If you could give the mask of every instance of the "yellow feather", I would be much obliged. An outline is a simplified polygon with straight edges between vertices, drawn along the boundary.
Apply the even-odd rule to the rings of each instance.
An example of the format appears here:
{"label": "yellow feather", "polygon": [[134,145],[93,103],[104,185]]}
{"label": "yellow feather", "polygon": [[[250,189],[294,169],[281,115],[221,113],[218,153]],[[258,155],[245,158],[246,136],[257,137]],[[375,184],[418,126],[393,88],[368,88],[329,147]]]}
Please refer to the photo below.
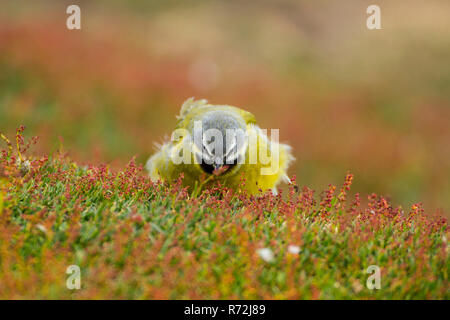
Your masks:
{"label": "yellow feather", "polygon": [[[245,152],[244,163],[236,166],[236,168],[222,175],[215,176],[204,185],[207,186],[215,180],[219,180],[225,186],[237,190],[242,187],[242,177],[246,180],[244,190],[250,194],[257,194],[260,190],[264,191],[269,189],[276,191],[276,186],[281,182],[290,182],[286,172],[290,164],[295,159],[292,155],[290,146],[270,140],[267,136],[256,124],[255,117],[250,113],[236,107],[224,105],[209,105],[206,100],[195,100],[191,97],[182,105],[176,129],[186,129],[191,131],[196,120],[200,120],[204,114],[210,111],[216,111],[243,121],[246,125],[247,134],[256,137],[256,148],[258,156],[262,150],[266,152],[269,163],[263,164],[259,156],[256,163],[251,164],[249,151],[254,145],[247,148]],[[152,180],[162,179],[170,182],[178,178],[180,174],[184,174],[183,184],[193,190],[207,175],[195,160],[195,156],[191,152],[190,163],[174,163],[173,156],[181,152],[182,147],[186,145],[186,141],[181,140],[176,142],[167,142],[160,147],[157,153],[150,157],[146,165]],[[272,167],[278,168],[274,171],[268,169]],[[270,172],[262,175],[262,170]]]}

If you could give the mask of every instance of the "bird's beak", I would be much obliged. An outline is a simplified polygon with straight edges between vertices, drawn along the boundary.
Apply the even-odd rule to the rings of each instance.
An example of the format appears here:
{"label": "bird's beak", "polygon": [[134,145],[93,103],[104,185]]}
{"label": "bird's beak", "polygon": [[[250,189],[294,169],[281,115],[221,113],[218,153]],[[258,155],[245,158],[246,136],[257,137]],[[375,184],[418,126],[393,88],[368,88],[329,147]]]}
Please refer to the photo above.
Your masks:
{"label": "bird's beak", "polygon": [[214,164],[214,169],[213,174],[217,176],[222,174],[228,170],[230,166],[229,165],[219,164]]}

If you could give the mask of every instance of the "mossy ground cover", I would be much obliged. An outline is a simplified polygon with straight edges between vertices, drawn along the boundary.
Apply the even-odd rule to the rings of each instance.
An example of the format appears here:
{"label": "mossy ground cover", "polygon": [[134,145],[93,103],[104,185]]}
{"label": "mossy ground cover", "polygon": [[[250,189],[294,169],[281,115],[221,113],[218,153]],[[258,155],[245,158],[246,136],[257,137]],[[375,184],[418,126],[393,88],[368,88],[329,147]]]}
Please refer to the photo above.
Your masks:
{"label": "mossy ground cover", "polygon": [[[27,155],[28,145],[20,128],[13,143],[5,137],[0,160],[0,298],[7,299],[104,299],[377,299],[448,299],[448,226],[445,218],[426,214],[418,203],[407,209],[392,206],[384,197],[369,194],[367,207],[360,204],[359,195],[347,197],[354,177],[349,173],[340,187],[331,186],[319,195],[307,187],[298,187],[294,176],[289,191],[275,196],[270,193],[250,197],[239,190],[232,191],[218,185],[202,192],[182,188],[182,179],[169,183],[153,182],[133,159],[122,169],[112,169],[105,165],[81,166],[57,151],[51,156],[33,157]],[[80,266],[80,290],[67,289],[67,268],[72,265]],[[366,283],[371,274],[366,271],[372,264],[380,268],[380,289],[368,289]]]}

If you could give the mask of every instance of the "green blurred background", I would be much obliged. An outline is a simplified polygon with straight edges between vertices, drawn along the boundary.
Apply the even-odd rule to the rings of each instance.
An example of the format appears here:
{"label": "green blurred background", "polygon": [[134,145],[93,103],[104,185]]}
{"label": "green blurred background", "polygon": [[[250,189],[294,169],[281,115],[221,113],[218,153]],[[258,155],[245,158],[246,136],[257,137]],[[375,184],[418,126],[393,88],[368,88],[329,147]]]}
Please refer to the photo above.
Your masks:
{"label": "green blurred background", "polygon": [[[0,1],[0,131],[12,135],[19,124],[27,125],[27,135],[39,135],[41,140],[34,152],[38,154],[62,148],[81,163],[105,162],[115,166],[124,165],[134,154],[142,164],[154,150],[153,143],[166,140],[175,124],[175,115],[187,97],[206,98],[212,103],[237,105],[254,113],[262,128],[280,128],[281,140],[292,145],[296,159],[290,174],[296,174],[298,183],[322,191],[329,183],[341,184],[347,171],[356,174],[353,190],[365,195],[374,192],[387,196],[396,205],[408,206],[421,201],[431,213],[440,208],[448,214],[450,203],[450,1],[384,1],[292,1],[288,0],[266,1],[136,1],[47,1]],[[371,3],[381,6],[382,30],[368,30],[366,9]],[[66,9],[71,3],[81,6],[81,30],[68,30]]]}

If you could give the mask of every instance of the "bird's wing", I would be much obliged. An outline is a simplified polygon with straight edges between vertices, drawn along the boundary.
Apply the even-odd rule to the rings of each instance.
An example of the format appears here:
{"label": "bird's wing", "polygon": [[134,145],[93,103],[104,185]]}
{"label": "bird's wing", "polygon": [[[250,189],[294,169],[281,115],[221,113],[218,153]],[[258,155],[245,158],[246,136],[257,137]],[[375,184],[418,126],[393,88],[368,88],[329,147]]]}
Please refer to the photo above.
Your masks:
{"label": "bird's wing", "polygon": [[[280,182],[290,183],[290,179],[287,175],[288,168],[291,163],[295,159],[292,155],[290,146],[270,139],[265,132],[256,125],[248,125],[248,131],[250,135],[256,135],[257,139],[257,149],[251,149],[256,146],[249,146],[248,152],[257,152],[258,164],[254,169],[258,171],[257,176],[259,176],[260,186],[264,186],[272,188],[276,188],[277,184]],[[261,156],[268,154],[269,159],[268,163],[263,166]]]}
{"label": "bird's wing", "polygon": [[172,143],[168,142],[160,146],[158,151],[150,157],[146,164],[146,168],[148,171],[151,179],[154,181],[161,179],[165,180],[168,170],[170,158],[170,154],[172,147]]}

